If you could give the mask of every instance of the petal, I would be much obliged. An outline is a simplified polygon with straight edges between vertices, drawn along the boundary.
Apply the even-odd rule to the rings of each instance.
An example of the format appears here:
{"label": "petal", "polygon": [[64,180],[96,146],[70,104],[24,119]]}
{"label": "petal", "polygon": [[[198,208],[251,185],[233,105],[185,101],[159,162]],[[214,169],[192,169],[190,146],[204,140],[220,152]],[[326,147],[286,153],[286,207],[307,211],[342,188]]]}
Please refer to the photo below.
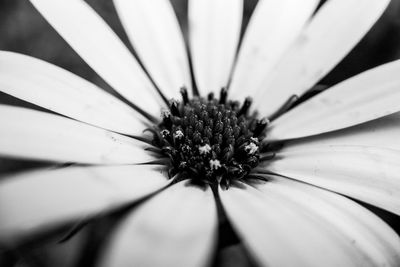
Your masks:
{"label": "petal", "polygon": [[279,1],[271,0],[263,0],[258,3],[252,15],[240,48],[237,63],[233,73],[230,91],[235,99],[241,99],[254,94],[256,89],[258,89],[269,72],[273,70],[278,61],[300,33],[305,24],[312,14],[316,7],[319,1],[315,0],[300,1],[294,0],[283,0]]}
{"label": "petal", "polygon": [[377,217],[357,204],[338,195],[297,183],[283,183],[273,180],[259,186],[260,191],[244,184],[239,188],[233,187],[226,191],[220,192],[223,204],[233,224],[256,259],[263,266],[396,266],[400,259],[400,240],[396,233]]}
{"label": "petal", "polygon": [[155,159],[144,150],[144,143],[137,140],[101,129],[63,117],[33,110],[23,108],[0,105],[0,155],[22,158],[41,160],[67,162],[73,162],[93,164],[114,164],[137,163],[147,162]]}
{"label": "petal", "polygon": [[276,111],[291,95],[300,95],[313,86],[334,67],[338,64],[361,39],[368,31],[381,15],[390,1],[388,0],[367,0],[363,1],[353,0],[332,0],[326,2],[317,13],[276,67],[274,68],[274,72],[269,75],[264,82],[256,95],[255,99],[264,100],[258,102],[258,107],[262,114],[269,115]]}
{"label": "petal", "polygon": [[132,166],[92,167],[69,167],[56,170],[41,170],[9,177],[0,181],[0,243],[11,245],[31,236],[36,232],[39,232],[68,223],[80,221],[137,200],[165,186],[168,181],[161,172],[148,165],[142,166]]}
{"label": "petal", "polygon": [[141,133],[146,126],[141,120],[145,120],[126,104],[87,81],[75,75],[56,66],[28,56],[11,52],[0,51],[0,90],[15,97],[22,99],[47,109],[78,120],[103,128],[127,134],[137,135]]}
{"label": "petal", "polygon": [[112,239],[107,250],[103,255],[101,266],[112,266],[116,267],[129,266],[194,266],[207,266],[212,257],[212,252],[216,242],[217,216],[215,202],[210,188],[204,189],[193,186],[184,181],[170,187],[145,203],[127,217],[118,229]]}
{"label": "petal", "polygon": [[389,149],[364,146],[338,145],[327,145],[325,146],[313,146],[309,148],[298,149],[289,147],[278,153],[275,159],[268,163],[266,167],[269,171],[298,180],[331,190],[354,198],[400,215],[400,164],[400,151]]}
{"label": "petal", "polygon": [[291,141],[285,143],[285,147],[297,147],[295,148],[328,145],[348,145],[369,146],[393,149],[400,151],[400,112],[358,125],[337,131],[302,139],[298,139]]}
{"label": "petal", "polygon": [[319,134],[344,128],[368,121],[394,113],[400,110],[399,104],[400,100],[400,78],[397,77],[400,70],[400,60],[386,64],[365,72],[349,79],[319,94],[280,117],[272,123],[268,138],[273,139],[290,139]]}
{"label": "petal", "polygon": [[160,87],[164,94],[169,98],[176,97],[179,93],[179,88],[186,86],[189,90],[191,87],[191,78],[187,54],[182,34],[175,14],[170,2],[163,0],[155,0],[151,1],[143,0],[114,0],[116,8],[126,31],[141,60],[151,76]]}
{"label": "petal", "polygon": [[189,0],[188,6],[189,18],[189,39],[195,77],[197,85],[201,94],[205,94],[209,92],[218,93],[221,88],[227,86],[238,44],[241,26],[243,5],[243,0]]}
{"label": "petal", "polygon": [[29,0],[57,31],[86,62],[108,83],[125,98],[144,110],[154,115],[158,115],[162,101],[152,84],[138,63],[114,32],[107,25],[90,7],[85,1],[77,0],[61,0],[57,1],[49,0]]}

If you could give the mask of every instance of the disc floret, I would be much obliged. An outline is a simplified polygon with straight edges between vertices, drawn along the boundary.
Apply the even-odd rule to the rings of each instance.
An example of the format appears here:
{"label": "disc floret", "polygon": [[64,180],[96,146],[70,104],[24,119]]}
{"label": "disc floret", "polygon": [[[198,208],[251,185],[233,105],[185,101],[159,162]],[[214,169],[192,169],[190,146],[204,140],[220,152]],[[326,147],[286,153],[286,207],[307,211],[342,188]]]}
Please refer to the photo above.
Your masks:
{"label": "disc floret", "polygon": [[197,182],[214,184],[223,183],[228,186],[234,180],[243,180],[259,162],[261,148],[264,144],[260,142],[265,136],[265,130],[268,124],[268,119],[257,119],[257,113],[250,114],[251,98],[246,98],[242,105],[235,101],[228,100],[226,88],[221,90],[219,98],[215,98],[212,93],[206,98],[196,96],[190,99],[185,88],[181,89],[182,101],[170,100],[169,109],[162,112],[162,122],[151,131],[154,133],[153,144],[158,147],[161,155],[169,157],[168,171],[170,176],[180,180],[189,178]]}

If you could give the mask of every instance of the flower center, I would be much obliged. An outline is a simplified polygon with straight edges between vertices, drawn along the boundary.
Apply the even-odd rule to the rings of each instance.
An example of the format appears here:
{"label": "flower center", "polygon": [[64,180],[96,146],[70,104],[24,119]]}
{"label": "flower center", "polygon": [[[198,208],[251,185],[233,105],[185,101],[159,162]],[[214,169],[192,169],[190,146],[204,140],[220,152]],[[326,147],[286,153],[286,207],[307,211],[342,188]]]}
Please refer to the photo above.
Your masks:
{"label": "flower center", "polygon": [[260,152],[266,144],[262,141],[265,136],[265,130],[268,124],[268,119],[258,119],[256,112],[249,113],[249,109],[252,101],[247,97],[242,104],[227,99],[227,89],[222,89],[218,100],[211,92],[206,98],[196,96],[190,99],[185,88],[181,89],[182,101],[170,100],[169,109],[162,112],[162,122],[152,130],[154,137],[152,143],[159,148],[160,154],[169,158],[169,175],[180,180],[189,179],[202,183],[216,184],[222,183],[228,186],[234,180],[244,180],[260,162]]}

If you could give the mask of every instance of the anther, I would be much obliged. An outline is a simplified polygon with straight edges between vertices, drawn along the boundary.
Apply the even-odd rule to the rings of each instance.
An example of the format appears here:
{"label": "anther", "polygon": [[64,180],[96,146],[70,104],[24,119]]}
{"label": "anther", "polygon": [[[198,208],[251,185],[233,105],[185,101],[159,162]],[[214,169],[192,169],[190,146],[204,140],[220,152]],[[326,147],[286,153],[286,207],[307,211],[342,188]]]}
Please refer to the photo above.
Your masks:
{"label": "anther", "polygon": [[218,133],[222,132],[223,128],[223,123],[221,121],[217,121],[216,125],[215,123],[214,131],[217,133]]}
{"label": "anther", "polygon": [[187,89],[184,85],[182,88],[181,86],[180,92],[182,96],[183,102],[185,105],[188,104],[189,101]]}
{"label": "anther", "polygon": [[191,152],[191,147],[188,145],[184,145],[184,147],[183,145],[181,149],[182,151],[182,152],[187,154]]}
{"label": "anther", "polygon": [[193,139],[194,143],[198,144],[202,142],[202,136],[200,132],[196,131],[195,131],[193,135]]}
{"label": "anther", "polygon": [[252,101],[253,100],[249,97],[246,97],[245,101],[244,101],[243,105],[238,113],[238,115],[236,116],[246,115],[251,105]]}
{"label": "anther", "polygon": [[175,139],[182,139],[184,137],[184,133],[180,130],[176,130],[178,131],[175,131],[174,136]]}
{"label": "anther", "polygon": [[204,111],[201,111],[200,115],[200,119],[206,122],[207,121],[209,120],[208,112],[206,110],[202,110]]}
{"label": "anther", "polygon": [[219,104],[225,104],[227,99],[227,93],[228,93],[226,88],[224,87],[223,87],[220,92],[220,97]]}
{"label": "anther", "polygon": [[170,105],[170,109],[173,116],[178,116],[179,118],[180,114],[179,107],[179,103],[175,100],[171,100]]}
{"label": "anther", "polygon": [[215,135],[214,136],[214,143],[220,145],[222,144],[223,138],[222,134],[217,134]]}
{"label": "anther", "polygon": [[251,136],[250,141],[256,144],[257,146],[259,143],[259,139],[256,137],[252,137]]}
{"label": "anther", "polygon": [[260,119],[262,120],[257,121],[255,128],[253,132],[253,137],[259,137],[263,132],[270,122],[267,118]]}
{"label": "anther", "polygon": [[187,167],[187,163],[184,161],[180,163],[179,166],[180,169],[185,169]]}
{"label": "anther", "polygon": [[162,136],[162,137],[166,139],[170,137],[170,131],[166,129],[165,129],[160,132]]}
{"label": "anther", "polygon": [[221,164],[219,160],[215,159],[216,160],[210,160],[209,162],[211,170],[219,170],[217,169],[221,168]]}
{"label": "anther", "polygon": [[210,153],[211,149],[210,145],[208,144],[206,144],[202,146],[199,146],[199,151],[200,155],[205,155],[209,153]]}
{"label": "anther", "polygon": [[162,119],[163,118],[170,117],[171,116],[171,112],[167,109],[163,109],[161,112]]}
{"label": "anther", "polygon": [[256,153],[258,149],[258,146],[252,142],[250,143],[249,144],[245,146],[244,150],[250,155],[252,155]]}
{"label": "anther", "polygon": [[204,136],[209,139],[211,139],[213,135],[213,134],[212,130],[210,126],[206,126],[204,129]]}
{"label": "anther", "polygon": [[195,124],[195,130],[201,132],[202,132],[204,128],[204,124],[203,121],[197,121]]}
{"label": "anther", "polygon": [[223,160],[226,162],[230,161],[231,159],[234,155],[234,149],[232,145],[231,144],[226,148],[224,149],[223,154]]}

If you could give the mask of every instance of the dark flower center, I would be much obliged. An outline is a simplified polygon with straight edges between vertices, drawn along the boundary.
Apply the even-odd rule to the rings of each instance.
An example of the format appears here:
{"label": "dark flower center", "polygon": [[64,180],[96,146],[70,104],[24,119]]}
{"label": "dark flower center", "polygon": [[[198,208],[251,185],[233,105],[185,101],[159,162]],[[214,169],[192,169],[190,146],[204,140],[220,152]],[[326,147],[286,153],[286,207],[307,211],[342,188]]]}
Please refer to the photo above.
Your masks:
{"label": "dark flower center", "polygon": [[190,179],[200,183],[216,184],[221,183],[227,186],[233,181],[245,179],[260,162],[260,153],[266,145],[263,141],[268,123],[268,119],[257,119],[257,112],[250,113],[251,99],[247,97],[242,104],[236,101],[228,100],[226,88],[221,90],[219,98],[215,98],[212,93],[206,98],[196,96],[189,100],[187,89],[181,89],[182,101],[170,100],[169,109],[163,112],[161,123],[151,130],[154,134],[153,145],[158,146],[160,155],[169,157],[168,169],[170,177],[174,177],[179,180]]}

